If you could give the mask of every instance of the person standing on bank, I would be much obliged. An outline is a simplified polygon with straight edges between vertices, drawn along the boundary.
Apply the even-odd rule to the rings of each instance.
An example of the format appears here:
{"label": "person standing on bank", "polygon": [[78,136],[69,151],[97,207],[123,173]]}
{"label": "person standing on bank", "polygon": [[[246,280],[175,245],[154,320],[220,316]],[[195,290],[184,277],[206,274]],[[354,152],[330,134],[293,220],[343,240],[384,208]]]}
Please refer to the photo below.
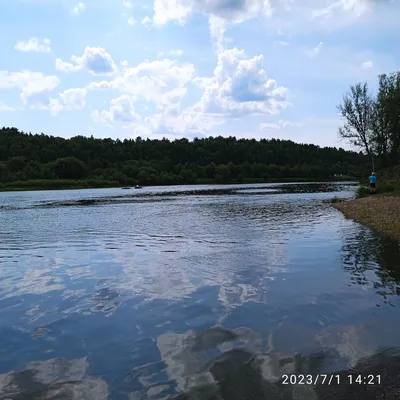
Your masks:
{"label": "person standing on bank", "polygon": [[375,193],[376,189],[376,176],[374,172],[372,172],[369,178],[371,193]]}

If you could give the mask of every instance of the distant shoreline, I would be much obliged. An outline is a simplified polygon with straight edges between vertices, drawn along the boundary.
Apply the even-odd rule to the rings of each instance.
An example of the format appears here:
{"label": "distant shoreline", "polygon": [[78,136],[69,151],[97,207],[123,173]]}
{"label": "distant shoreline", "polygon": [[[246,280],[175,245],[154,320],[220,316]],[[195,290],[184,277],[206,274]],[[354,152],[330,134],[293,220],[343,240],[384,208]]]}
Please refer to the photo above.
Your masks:
{"label": "distant shoreline", "polygon": [[[128,187],[133,188],[134,186],[121,185],[119,182],[113,181],[83,180],[60,180],[38,180],[13,182],[0,184],[0,192],[32,191],[55,190],[72,190],[106,188],[119,188]],[[344,182],[357,181],[357,179],[353,177],[346,177],[344,178],[337,178],[333,179],[329,178],[322,179],[310,178],[286,178],[266,180],[252,179],[246,179],[240,182],[234,181],[223,183],[223,185],[238,184],[272,183],[305,182],[337,182],[342,181]],[[195,185],[220,184],[222,183],[209,179],[199,179],[194,183],[183,183],[180,185]],[[159,186],[172,186],[170,185],[156,185]],[[147,185],[151,187],[155,185]]]}
{"label": "distant shoreline", "polygon": [[397,194],[393,195],[375,195],[334,203],[333,207],[343,213],[346,218],[351,219],[368,227],[380,233],[391,237],[396,240],[400,240],[400,220],[399,216],[400,204],[400,195]]}

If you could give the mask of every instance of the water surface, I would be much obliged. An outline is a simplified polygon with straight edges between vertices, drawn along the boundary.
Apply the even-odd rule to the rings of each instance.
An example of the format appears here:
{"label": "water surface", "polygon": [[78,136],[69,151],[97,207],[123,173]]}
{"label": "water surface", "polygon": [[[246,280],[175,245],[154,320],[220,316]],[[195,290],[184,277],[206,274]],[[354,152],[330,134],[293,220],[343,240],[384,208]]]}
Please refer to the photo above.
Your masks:
{"label": "water surface", "polygon": [[354,196],[355,184],[332,183],[328,184],[307,184],[155,187],[138,190],[110,189],[0,193],[0,399],[168,399],[173,397],[200,399],[292,399],[365,398],[376,395],[362,385],[348,387],[341,395],[326,386],[282,385],[282,373],[327,374],[343,371],[343,383],[349,371],[375,368],[387,390],[397,390],[389,386],[389,377],[400,368],[397,351],[400,346],[400,249],[399,244],[343,217],[328,201],[334,196],[348,198]]}

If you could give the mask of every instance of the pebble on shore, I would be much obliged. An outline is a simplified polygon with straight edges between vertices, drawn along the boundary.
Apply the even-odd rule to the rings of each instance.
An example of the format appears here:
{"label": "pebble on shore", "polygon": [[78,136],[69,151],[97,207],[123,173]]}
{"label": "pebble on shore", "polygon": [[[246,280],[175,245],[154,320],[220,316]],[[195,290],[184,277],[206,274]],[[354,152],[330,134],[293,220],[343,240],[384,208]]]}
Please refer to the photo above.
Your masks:
{"label": "pebble on shore", "polygon": [[400,240],[400,196],[381,196],[375,195],[337,203],[332,205],[337,209],[343,213],[346,217],[354,220],[392,238]]}

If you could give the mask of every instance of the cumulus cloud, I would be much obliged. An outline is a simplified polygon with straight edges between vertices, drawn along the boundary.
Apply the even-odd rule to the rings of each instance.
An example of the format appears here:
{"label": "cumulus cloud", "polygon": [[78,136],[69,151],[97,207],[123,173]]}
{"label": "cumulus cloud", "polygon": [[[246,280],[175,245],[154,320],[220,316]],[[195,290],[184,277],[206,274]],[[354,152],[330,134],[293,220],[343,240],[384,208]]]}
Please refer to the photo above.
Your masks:
{"label": "cumulus cloud", "polygon": [[136,100],[140,99],[157,103],[162,95],[177,88],[183,87],[189,83],[193,78],[195,74],[195,70],[193,64],[185,63],[180,63],[176,60],[164,59],[163,60],[145,61],[136,66],[131,68],[125,67],[124,71],[116,75],[113,80],[93,83],[89,85],[89,89],[113,89],[118,90],[122,93],[132,95]]}
{"label": "cumulus cloud", "polygon": [[190,5],[185,4],[185,2],[180,0],[154,0],[154,15],[153,20],[156,25],[163,25],[170,21],[176,21],[181,24],[184,24],[191,12]]}
{"label": "cumulus cloud", "polygon": [[128,19],[128,23],[129,25],[133,25],[137,22],[134,17],[130,16]]}
{"label": "cumulus cloud", "polygon": [[86,6],[85,3],[81,2],[79,2],[74,8],[73,6],[72,12],[73,14],[78,15],[82,13],[82,12],[86,10]]}
{"label": "cumulus cloud", "polygon": [[198,87],[204,89],[209,85],[212,83],[213,79],[212,77],[204,77],[196,76],[192,81],[192,83],[196,85]]}
{"label": "cumulus cloud", "polygon": [[247,114],[264,114],[271,115],[279,113],[283,109],[290,105],[287,99],[287,88],[278,85],[276,81],[268,77],[262,65],[263,59],[262,55],[255,56],[252,58],[246,58],[244,51],[236,48],[225,50],[218,54],[218,62],[214,72],[213,78],[207,86],[200,102],[202,110],[206,113],[218,113],[235,117]]}
{"label": "cumulus cloud", "polygon": [[55,88],[59,85],[60,81],[57,76],[47,76],[39,72],[24,71],[18,72],[0,71],[0,90],[5,89],[16,88],[20,90],[20,95],[24,105],[36,108],[47,108],[51,106],[51,96]]}
{"label": "cumulus cloud", "polygon": [[211,15],[209,18],[209,24],[210,36],[216,51],[219,52],[223,50],[224,44],[224,34],[226,30],[227,26],[227,24],[226,20],[222,19],[222,18]]}
{"label": "cumulus cloud", "polygon": [[266,0],[176,0],[154,0],[154,16],[153,20],[155,24],[160,25],[166,24],[169,21],[175,21],[181,24],[184,24],[192,12],[198,12],[214,16],[234,22],[241,22],[247,19],[262,15],[269,16],[273,13],[270,1]]}
{"label": "cumulus cloud", "polygon": [[42,41],[36,37],[32,37],[27,41],[18,41],[15,46],[15,50],[23,52],[42,52],[46,53],[51,51],[51,42],[48,38],[44,38]]}
{"label": "cumulus cloud", "polygon": [[[193,64],[181,63],[176,60],[165,59],[150,61],[146,60],[135,67],[128,67],[126,62],[122,71],[114,75],[113,79],[100,82],[93,82],[87,86],[87,90],[117,90],[123,95],[113,100],[110,110],[97,111],[92,114],[96,121],[118,122],[139,122],[134,106],[138,102],[150,102],[155,104],[155,114],[140,121],[153,133],[198,133],[207,132],[215,126],[224,122],[227,118],[248,115],[274,115],[290,105],[286,88],[278,85],[276,81],[268,76],[263,67],[263,55],[248,58],[243,50],[233,48],[218,52],[218,61],[212,77],[197,77]],[[189,83],[194,83],[204,91],[200,100],[191,106],[181,109],[181,101],[187,93]]]}
{"label": "cumulus cloud", "polygon": [[117,66],[112,58],[103,48],[99,47],[86,47],[82,56],[72,56],[71,59],[72,63],[66,62],[60,59],[56,59],[56,69],[63,72],[71,72],[76,71],[80,69],[85,68],[95,75],[107,75],[111,74],[117,70]]}
{"label": "cumulus cloud", "polygon": [[[195,78],[195,70],[193,64],[180,62],[164,58],[165,59],[150,61],[146,60],[135,67],[128,67],[127,63],[124,63],[124,69],[111,80],[99,82],[93,82],[87,86],[88,90],[118,90],[123,95],[113,100],[110,110],[96,111],[91,116],[97,121],[136,123],[142,123],[141,127],[149,133],[168,132],[182,132],[188,127],[181,114],[180,102],[187,92],[187,85]],[[152,103],[156,106],[154,115],[144,119],[140,119],[133,105],[139,102]]]}
{"label": "cumulus cloud", "polygon": [[65,105],[68,109],[76,109],[78,110],[84,108],[86,100],[87,90],[86,88],[72,88],[60,93],[60,97],[61,97]]}
{"label": "cumulus cloud", "polygon": [[373,67],[373,63],[370,59],[369,61],[366,61],[361,64],[362,69],[368,69]]}
{"label": "cumulus cloud", "polygon": [[134,100],[131,96],[127,95],[124,95],[112,100],[110,109],[101,111],[95,110],[92,114],[92,118],[96,121],[118,122],[127,123],[131,123],[140,121],[141,117],[135,110],[134,104]]}
{"label": "cumulus cloud", "polygon": [[46,105],[39,105],[37,108],[45,110],[48,110],[51,116],[57,116],[59,112],[63,109],[63,107],[60,103],[58,99],[50,98],[48,104]]}

